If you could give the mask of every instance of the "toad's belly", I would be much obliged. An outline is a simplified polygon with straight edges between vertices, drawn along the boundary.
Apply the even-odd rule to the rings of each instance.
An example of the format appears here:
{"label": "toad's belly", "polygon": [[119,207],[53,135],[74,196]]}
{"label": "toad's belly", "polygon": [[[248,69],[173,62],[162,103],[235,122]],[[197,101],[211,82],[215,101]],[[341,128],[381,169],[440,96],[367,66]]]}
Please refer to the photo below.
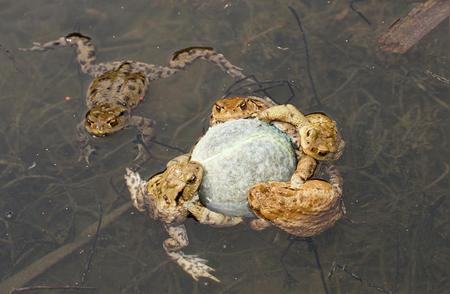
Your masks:
{"label": "toad's belly", "polygon": [[289,137],[285,134],[269,124],[253,119],[242,119],[230,121],[211,127],[194,148],[191,160],[201,163],[205,171],[204,177],[199,192],[202,203],[210,209],[227,215],[238,216],[252,216],[247,204],[247,192],[250,187],[257,183],[269,181],[288,181],[295,170],[296,164],[296,156]]}

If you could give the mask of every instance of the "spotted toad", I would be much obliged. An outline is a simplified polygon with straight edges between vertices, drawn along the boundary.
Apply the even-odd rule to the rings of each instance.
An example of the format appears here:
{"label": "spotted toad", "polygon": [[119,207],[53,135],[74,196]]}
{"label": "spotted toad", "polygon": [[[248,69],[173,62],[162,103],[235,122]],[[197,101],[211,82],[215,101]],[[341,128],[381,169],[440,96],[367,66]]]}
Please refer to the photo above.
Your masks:
{"label": "spotted toad", "polygon": [[162,66],[129,60],[100,63],[96,63],[96,49],[90,37],[77,33],[72,33],[65,36],[43,44],[35,42],[33,47],[21,50],[28,51],[43,51],[60,47],[75,47],[77,59],[82,72],[94,77],[88,89],[86,101],[88,109],[84,121],[77,126],[77,137],[81,147],[81,154],[79,159],[89,163],[90,156],[95,151],[89,142],[89,135],[100,137],[112,134],[119,131],[128,126],[133,126],[140,132],[137,160],[145,155],[145,146],[149,145],[154,136],[154,121],[148,118],[132,115],[131,111],[143,101],[150,81],[169,77],[186,67],[198,59],[204,59],[216,65],[232,77],[238,79],[244,78],[241,68],[234,66],[221,54],[208,47],[191,47],[180,50],[174,53],[167,66]]}

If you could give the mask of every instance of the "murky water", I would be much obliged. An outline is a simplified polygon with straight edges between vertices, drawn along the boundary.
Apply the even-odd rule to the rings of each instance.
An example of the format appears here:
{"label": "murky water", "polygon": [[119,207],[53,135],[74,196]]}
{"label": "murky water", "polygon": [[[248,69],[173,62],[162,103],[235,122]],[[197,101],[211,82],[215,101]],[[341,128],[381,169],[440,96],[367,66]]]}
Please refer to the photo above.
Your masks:
{"label": "murky water", "polygon": [[[418,1],[355,1],[354,7],[366,16],[370,25],[344,1],[52,1],[2,0],[0,6],[0,273],[2,292],[7,278],[14,278],[13,288],[33,285],[96,287],[82,293],[326,293],[321,276],[322,269],[328,293],[448,293],[450,283],[448,142],[449,122],[448,85],[435,77],[448,78],[448,25],[443,23],[404,56],[378,52],[376,40],[396,18],[406,13]],[[292,102],[305,112],[324,111],[338,121],[347,143],[345,154],[338,164],[344,176],[347,217],[330,230],[315,238],[313,247],[302,241],[291,241],[286,234],[275,229],[255,233],[245,225],[224,229],[217,229],[187,221],[190,245],[185,251],[208,259],[222,283],[218,284],[203,280],[195,282],[167,258],[161,245],[167,234],[161,225],[130,209],[109,223],[113,209],[129,202],[123,179],[124,167],[134,166],[136,132],[131,129],[94,142],[98,150],[89,168],[77,162],[78,150],[75,139],[75,127],[85,112],[84,97],[90,78],[80,72],[72,51],[66,48],[43,53],[18,52],[17,48],[30,46],[32,41],[51,40],[77,30],[92,37],[97,46],[99,61],[131,59],[164,65],[173,51],[193,45],[211,46],[260,80],[290,80],[295,94]],[[206,128],[210,106],[233,83],[232,79],[206,62],[200,62],[168,79],[153,82],[144,102],[135,112],[157,120],[158,141],[188,150]],[[139,168],[146,177],[159,170],[179,152],[154,144],[150,150],[153,157]],[[49,269],[30,281],[36,270],[30,264],[59,248],[64,256],[76,242],[85,243],[65,258],[57,257]],[[281,104],[290,97],[288,86],[280,84],[268,92]],[[309,48],[309,62],[305,52],[305,42],[288,5],[299,13]],[[308,62],[321,106],[317,105],[307,69]],[[101,215],[105,229],[95,238],[95,228]],[[82,232],[91,223],[93,227],[87,243]],[[32,293],[67,293],[67,290],[40,290]],[[45,257],[37,267],[48,266]]]}

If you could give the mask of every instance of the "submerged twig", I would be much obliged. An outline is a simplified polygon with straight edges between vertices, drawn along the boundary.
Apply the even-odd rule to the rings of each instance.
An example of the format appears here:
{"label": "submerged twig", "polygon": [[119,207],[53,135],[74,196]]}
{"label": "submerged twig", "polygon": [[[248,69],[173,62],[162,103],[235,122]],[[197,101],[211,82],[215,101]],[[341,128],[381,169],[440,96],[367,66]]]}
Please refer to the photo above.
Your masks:
{"label": "submerged twig", "polygon": [[438,80],[438,81],[443,83],[448,86],[449,85],[450,85],[449,79],[442,76],[434,73],[429,70],[425,70],[425,73],[435,79]]}
{"label": "submerged twig", "polygon": [[416,44],[426,35],[442,22],[449,17],[449,5],[448,0],[428,0],[427,2],[421,3],[414,8],[403,18],[397,19],[391,26],[388,31],[381,36],[378,41],[382,50],[397,53],[404,53]]}
{"label": "submerged twig", "polygon": [[21,73],[24,73],[17,65],[16,59],[15,58],[9,49],[5,48],[4,46],[0,44],[0,51],[4,53],[8,59],[9,59],[16,70]]}
{"label": "submerged twig", "polygon": [[432,187],[438,183],[442,180],[446,178],[449,172],[449,165],[446,163],[444,163],[444,171],[434,180],[429,184],[423,188],[424,191]]}
{"label": "submerged twig", "polygon": [[6,189],[24,180],[35,179],[45,180],[43,179],[52,180],[58,181],[58,179],[56,177],[44,175],[24,175],[20,177],[17,177],[6,183],[2,186],[1,185],[0,189]]}
{"label": "submerged twig", "polygon": [[307,243],[308,247],[308,249],[314,253],[314,256],[317,267],[319,271],[323,287],[326,294],[329,294],[329,292],[324,273],[320,260],[319,253],[318,255],[317,247],[314,242],[314,240],[310,237],[303,238],[303,237],[290,236],[289,238],[291,241],[286,249],[283,253],[280,259],[282,265],[284,270],[288,277],[288,283],[292,281],[296,281],[288,271],[283,261],[294,241],[302,241]]}
{"label": "submerged twig", "polygon": [[17,288],[8,293],[12,294],[15,293],[31,291],[40,290],[94,290],[97,288],[93,287],[89,287],[79,286],[73,285],[75,286],[70,285],[62,286],[47,286],[43,285],[41,286],[35,286],[27,287]]}
{"label": "submerged twig", "polygon": [[295,240],[291,239],[287,247],[283,252],[280,258],[280,262],[282,266],[283,270],[287,276],[287,282],[288,286],[293,282],[297,282],[297,281],[289,272],[284,262],[285,257],[286,257],[289,250],[292,246],[293,245]]}
{"label": "submerged twig", "polygon": [[313,239],[311,238],[307,238],[307,241],[309,249],[314,253],[316,264],[319,270],[322,283],[324,290],[326,294],[329,294],[329,292],[325,278],[324,272],[320,262],[320,258],[317,250],[317,246],[315,244]]}
{"label": "submerged twig", "polygon": [[[277,80],[259,81],[254,75],[250,75],[231,84],[225,91],[224,97],[234,96],[239,94],[242,95],[254,95],[261,92],[267,97],[268,97],[277,103],[282,103],[276,99],[273,98],[268,91],[275,88],[286,85],[288,87],[290,95],[284,103],[288,103],[295,97],[295,93],[292,85],[290,81],[286,80]],[[256,89],[253,88],[256,87]]]}
{"label": "submerged twig", "polygon": [[356,2],[365,1],[363,0],[350,0],[349,6],[351,10],[358,14],[362,20],[363,19],[370,27],[371,23],[370,20],[361,12],[354,7],[354,3]]}
{"label": "submerged twig", "polygon": [[[261,84],[264,82],[260,82],[254,75],[249,75],[235,82],[230,86],[228,88],[225,92],[224,97],[228,96],[233,93],[234,94],[243,89],[255,85],[259,87],[259,89],[262,89],[263,93],[268,97],[272,99],[273,99],[267,91],[265,91],[264,86]],[[242,84],[247,81],[251,83],[248,84]],[[235,87],[237,86],[240,85],[240,87],[236,88]]]}
{"label": "submerged twig", "polygon": [[332,266],[328,275],[328,279],[331,279],[337,269],[341,270],[352,277],[353,279],[357,280],[362,283],[365,283],[369,288],[373,288],[380,292],[390,294],[392,294],[392,291],[386,289],[380,286],[378,286],[373,283],[364,280],[357,274],[351,271],[347,266],[348,265],[342,265],[335,262],[333,262]]}
{"label": "submerged twig", "polygon": [[[98,226],[98,222],[95,222],[87,227],[76,239],[76,240],[68,244],[62,246],[52,252],[37,260],[24,269],[10,277],[0,282],[0,293],[8,293],[15,288],[21,287],[45,272],[51,267],[56,264],[88,242],[93,239],[90,237],[95,234]],[[131,208],[131,202],[127,202],[104,216],[102,223],[103,228],[114,222],[120,216]]]}
{"label": "submerged twig", "polygon": [[[167,148],[170,149],[180,152],[182,154],[186,153],[189,151],[182,148],[168,144],[158,141],[155,139],[153,139],[152,142],[156,144]],[[141,141],[143,140],[139,138],[139,141]]]}
{"label": "submerged twig", "polygon": [[100,229],[102,225],[103,215],[103,207],[100,201],[98,199],[99,213],[99,217],[96,230],[95,235],[92,241],[91,253],[90,254],[84,270],[81,274],[80,284],[83,285],[87,280],[87,276],[91,268],[92,261],[95,253],[97,243],[99,236]]}
{"label": "submerged twig", "polygon": [[304,43],[305,49],[306,64],[306,68],[307,74],[311,85],[312,91],[313,89],[314,98],[317,104],[317,106],[321,107],[322,105],[318,97],[317,91],[315,85],[311,72],[310,65],[310,59],[308,41],[307,43],[306,35],[303,28],[300,18],[294,9],[290,6],[288,6],[288,7],[294,16],[298,25],[299,28],[302,34],[302,38]]}
{"label": "submerged twig", "polygon": [[242,53],[246,53],[248,47],[247,44],[248,44],[269,33],[275,30],[282,28],[285,25],[283,24],[277,24],[279,25],[275,25],[263,31],[256,34],[253,34],[249,37],[243,42],[245,45],[243,48]]}

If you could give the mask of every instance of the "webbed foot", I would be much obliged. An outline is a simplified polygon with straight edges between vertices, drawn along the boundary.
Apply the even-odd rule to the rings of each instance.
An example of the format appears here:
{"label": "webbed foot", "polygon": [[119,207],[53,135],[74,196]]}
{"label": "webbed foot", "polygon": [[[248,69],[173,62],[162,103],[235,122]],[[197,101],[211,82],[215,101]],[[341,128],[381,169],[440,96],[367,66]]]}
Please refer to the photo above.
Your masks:
{"label": "webbed foot", "polygon": [[85,162],[88,166],[90,163],[90,159],[91,155],[95,152],[95,148],[92,146],[88,144],[80,149],[80,154],[78,158],[79,163],[80,162]]}
{"label": "webbed foot", "polygon": [[199,257],[196,255],[187,255],[180,251],[175,252],[167,252],[170,258],[176,262],[185,272],[191,275],[194,280],[198,281],[199,278],[208,278],[214,281],[219,283],[220,280],[210,273],[216,270],[206,264],[207,260]]}
{"label": "webbed foot", "polygon": [[129,122],[130,125],[136,127],[139,133],[137,145],[138,153],[134,160],[134,161],[145,160],[149,153],[147,147],[151,145],[154,137],[154,129],[155,121],[144,117],[136,116],[132,116]]}
{"label": "webbed foot", "polygon": [[17,48],[21,51],[44,51],[47,49],[43,47],[41,43],[37,42],[32,42],[33,46],[29,48]]}
{"label": "webbed foot", "polygon": [[138,162],[143,162],[148,158],[149,154],[149,153],[146,147],[141,143],[137,143],[137,146],[138,152],[136,156],[133,160],[133,161]]}
{"label": "webbed foot", "polygon": [[81,122],[77,124],[76,131],[76,140],[78,144],[80,152],[79,154],[78,161],[81,162],[85,162],[88,166],[90,163],[90,156],[95,152],[95,148],[90,144],[90,136],[86,131],[85,127],[84,126],[84,121],[81,121]]}
{"label": "webbed foot", "polygon": [[199,278],[203,277],[208,278],[217,282],[221,281],[211,274],[214,270],[211,266],[206,265],[207,261],[206,259],[201,258],[196,255],[186,255],[180,250],[185,247],[189,244],[188,238],[185,226],[182,224],[179,225],[165,224],[165,227],[171,238],[166,239],[163,244],[163,247],[168,256],[174,261],[187,273],[191,275],[194,280],[198,281]]}
{"label": "webbed foot", "polygon": [[254,219],[250,221],[250,228],[256,231],[260,231],[265,229],[271,226],[271,223],[265,220],[261,219]]}
{"label": "webbed foot", "polygon": [[132,202],[134,207],[139,211],[141,212],[145,211],[144,198],[145,194],[144,196],[143,186],[144,188],[146,183],[145,183],[137,172],[134,172],[128,168],[126,168],[126,173],[124,177],[126,181],[127,186],[130,193]]}
{"label": "webbed foot", "polygon": [[54,49],[54,48],[67,46],[66,38],[64,37],[63,37],[58,38],[58,39],[44,43],[36,42],[32,42],[33,46],[29,48],[19,48],[20,51],[45,51],[50,49]]}

